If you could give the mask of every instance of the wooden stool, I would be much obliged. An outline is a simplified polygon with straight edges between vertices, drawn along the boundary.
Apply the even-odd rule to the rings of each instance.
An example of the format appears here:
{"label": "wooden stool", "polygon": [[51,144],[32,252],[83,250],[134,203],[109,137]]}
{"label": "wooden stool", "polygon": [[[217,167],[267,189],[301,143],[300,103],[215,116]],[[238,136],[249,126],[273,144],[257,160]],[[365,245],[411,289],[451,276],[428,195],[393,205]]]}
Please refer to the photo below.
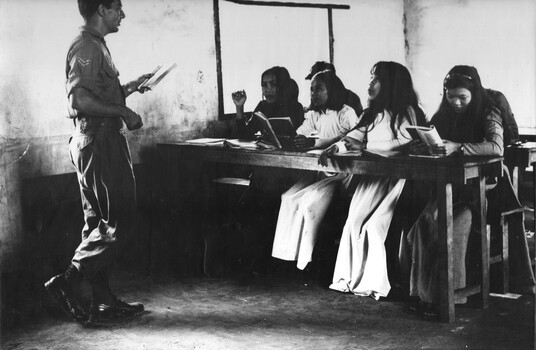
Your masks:
{"label": "wooden stool", "polygon": [[509,236],[509,219],[519,215],[518,220],[524,221],[524,212],[529,209],[525,207],[521,207],[509,211],[501,212],[499,222],[494,224],[488,225],[488,244],[490,244],[490,235],[500,237],[499,242],[500,242],[499,251],[497,255],[491,255],[491,251],[487,248],[490,252],[489,265],[498,264],[500,263],[501,278],[500,291],[503,295],[509,292]]}

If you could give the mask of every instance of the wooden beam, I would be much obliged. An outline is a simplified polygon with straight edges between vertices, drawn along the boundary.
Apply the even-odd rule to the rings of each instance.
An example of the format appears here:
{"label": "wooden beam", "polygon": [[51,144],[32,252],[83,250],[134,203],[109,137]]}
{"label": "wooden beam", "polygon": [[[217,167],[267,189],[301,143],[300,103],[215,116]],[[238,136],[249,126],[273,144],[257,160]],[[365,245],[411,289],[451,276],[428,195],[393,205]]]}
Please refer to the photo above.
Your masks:
{"label": "wooden beam", "polygon": [[224,1],[232,2],[237,4],[246,5],[271,6],[291,7],[312,8],[316,8],[339,9],[346,9],[344,10],[350,9],[350,5],[336,4],[329,4],[303,3],[287,2],[265,1],[240,0],[226,0]]}
{"label": "wooden beam", "polygon": [[329,43],[329,47],[330,63],[334,64],[334,42],[333,27],[332,8],[327,8],[328,14],[328,23]]}

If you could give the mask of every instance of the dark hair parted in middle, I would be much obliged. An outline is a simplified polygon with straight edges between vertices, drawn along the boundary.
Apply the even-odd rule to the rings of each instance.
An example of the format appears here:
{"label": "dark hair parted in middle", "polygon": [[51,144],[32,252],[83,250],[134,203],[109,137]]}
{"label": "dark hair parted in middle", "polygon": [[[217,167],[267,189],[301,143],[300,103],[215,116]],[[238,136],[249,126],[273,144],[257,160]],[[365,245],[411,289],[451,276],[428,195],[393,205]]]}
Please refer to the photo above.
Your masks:
{"label": "dark hair parted in middle", "polygon": [[465,110],[463,119],[467,126],[463,128],[464,135],[459,135],[461,140],[465,142],[469,142],[469,140],[478,139],[482,139],[485,130],[484,126],[486,114],[495,104],[493,100],[482,86],[480,77],[476,68],[471,66],[463,65],[457,65],[452,68],[445,77],[443,85],[443,97],[437,112],[436,112],[433,119],[437,119],[436,116],[447,116],[455,113],[452,106],[447,99],[447,89],[464,88],[470,91],[471,95],[471,100],[466,111]]}
{"label": "dark hair parted in middle", "polygon": [[416,115],[418,125],[424,125],[426,121],[423,110],[419,107],[417,92],[415,92],[411,76],[407,68],[399,63],[390,61],[380,61],[373,66],[370,73],[376,76],[381,84],[378,96],[374,99],[369,101],[369,107],[363,112],[363,116],[361,117],[357,127],[366,126],[372,124],[377,114],[387,110],[392,114],[391,127],[396,136],[396,130],[395,123],[400,124],[404,118],[408,118],[408,107],[412,106]]}
{"label": "dark hair parted in middle", "polygon": [[288,71],[285,67],[278,66],[274,66],[264,71],[261,75],[261,84],[264,77],[268,75],[272,75],[275,77],[277,89],[276,94],[276,100],[282,102],[282,99],[285,94],[285,91],[288,87],[290,83],[291,79],[290,75]]}
{"label": "dark hair parted in middle", "polygon": [[[340,79],[336,74],[329,70],[325,70],[315,74],[312,78],[312,81],[315,80],[323,82],[325,84],[328,94],[328,98],[325,106],[323,107],[325,108],[337,111],[340,111],[343,107],[346,101],[346,89],[344,85]],[[311,110],[319,111],[324,108],[316,106],[316,107],[311,104],[309,108]]]}
{"label": "dark hair parted in middle", "polygon": [[264,71],[261,75],[261,86],[264,77],[268,75],[272,75],[275,77],[276,85],[276,110],[285,115],[287,115],[290,107],[292,103],[298,103],[299,88],[297,84],[290,76],[289,72],[285,67],[279,66],[274,66]]}

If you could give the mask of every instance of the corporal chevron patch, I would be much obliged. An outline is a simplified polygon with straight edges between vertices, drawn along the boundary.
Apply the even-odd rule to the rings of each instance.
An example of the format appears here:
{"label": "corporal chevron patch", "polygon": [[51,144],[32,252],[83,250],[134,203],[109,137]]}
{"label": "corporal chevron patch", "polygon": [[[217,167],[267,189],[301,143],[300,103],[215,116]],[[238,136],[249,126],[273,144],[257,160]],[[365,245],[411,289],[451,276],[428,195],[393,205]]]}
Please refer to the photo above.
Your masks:
{"label": "corporal chevron patch", "polygon": [[77,57],[76,60],[81,66],[86,66],[90,64],[91,62],[91,60],[85,60],[80,57]]}

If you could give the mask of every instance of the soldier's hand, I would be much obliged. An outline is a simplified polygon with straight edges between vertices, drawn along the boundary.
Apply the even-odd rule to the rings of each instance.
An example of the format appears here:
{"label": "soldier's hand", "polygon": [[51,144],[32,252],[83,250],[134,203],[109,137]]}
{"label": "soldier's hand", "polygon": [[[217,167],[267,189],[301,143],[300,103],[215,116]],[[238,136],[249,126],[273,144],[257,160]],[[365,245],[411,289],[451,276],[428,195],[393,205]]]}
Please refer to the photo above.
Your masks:
{"label": "soldier's hand", "polygon": [[142,127],[143,126],[143,122],[141,116],[131,110],[127,108],[126,108],[124,113],[123,118],[122,118],[126,125],[128,130],[136,130]]}

